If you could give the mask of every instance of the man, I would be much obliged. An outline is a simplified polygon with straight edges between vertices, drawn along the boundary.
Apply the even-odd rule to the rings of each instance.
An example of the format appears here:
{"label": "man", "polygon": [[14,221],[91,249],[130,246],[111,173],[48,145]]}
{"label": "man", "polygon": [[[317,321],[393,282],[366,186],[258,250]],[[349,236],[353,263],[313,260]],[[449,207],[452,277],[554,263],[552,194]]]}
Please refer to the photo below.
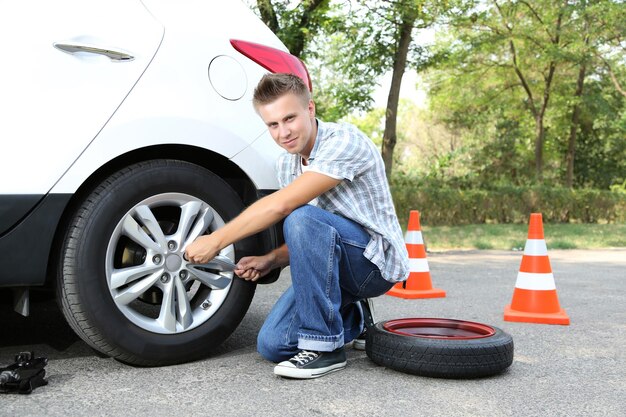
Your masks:
{"label": "man", "polygon": [[208,262],[223,248],[243,238],[258,232],[284,219],[285,244],[265,255],[241,258],[235,271],[240,278],[255,281],[275,268],[290,265],[292,285],[279,299],[268,316],[258,336],[258,350],[265,358],[278,363],[273,371],[278,375],[293,378],[315,378],[346,367],[345,344],[357,338],[363,329],[363,313],[359,300],[385,294],[396,282],[405,280],[408,275],[408,257],[392,201],[381,156],[372,142],[352,125],[325,123],[315,118],[315,105],[306,86],[299,77],[289,74],[268,74],[262,78],[254,92],[253,103],[276,143],[287,151],[279,158],[277,166],[280,190],[255,202],[225,226],[209,235],[200,237],[185,249],[187,259],[199,263]]}

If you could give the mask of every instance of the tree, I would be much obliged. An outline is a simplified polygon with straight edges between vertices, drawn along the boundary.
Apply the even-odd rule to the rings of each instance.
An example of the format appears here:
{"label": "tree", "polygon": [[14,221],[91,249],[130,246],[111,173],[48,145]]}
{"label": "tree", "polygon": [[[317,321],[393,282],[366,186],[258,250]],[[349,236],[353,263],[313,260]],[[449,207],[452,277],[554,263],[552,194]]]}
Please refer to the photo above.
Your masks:
{"label": "tree", "polygon": [[393,160],[393,154],[397,141],[397,114],[402,78],[405,72],[409,47],[412,40],[412,34],[417,17],[421,8],[419,4],[400,4],[399,19],[396,30],[397,44],[393,56],[393,65],[392,80],[388,97],[386,112],[385,131],[383,136],[382,153],[382,157],[385,164],[387,176],[391,175]]}
{"label": "tree", "polygon": [[[587,116],[585,107],[592,92],[587,92],[586,84],[590,78],[602,77],[606,69],[595,56],[603,52],[618,69],[624,65],[609,52],[616,50],[616,45],[608,46],[623,33],[624,9],[622,2],[615,0],[586,1],[508,0],[464,1],[464,9],[454,10],[446,15],[448,32],[433,55],[442,57],[441,61],[430,73],[434,105],[446,113],[451,127],[465,129],[479,143],[478,132],[482,132],[482,148],[493,150],[499,148],[488,143],[498,141],[516,152],[496,153],[509,161],[491,160],[490,169],[516,162],[515,174],[525,176],[525,142],[532,139],[534,182],[542,182],[547,165],[550,181],[558,180],[561,172],[567,185],[576,183],[577,137]],[[519,137],[514,141],[495,133],[503,126],[516,127],[508,132]],[[442,100],[444,96],[456,98],[452,103]],[[441,106],[445,102],[450,106],[447,110]]]}
{"label": "tree", "polygon": [[601,29],[598,37],[600,38],[594,51],[595,56],[599,58],[614,87],[622,96],[626,97],[626,87],[623,80],[624,58],[626,51],[626,5],[623,0],[614,0],[612,1],[605,0],[597,2],[593,2],[590,8]]}
{"label": "tree", "polygon": [[287,0],[257,0],[257,7],[261,17],[264,22],[281,40],[293,55],[300,57],[305,53],[308,45],[311,41],[314,35],[327,20],[327,16],[330,0],[306,0],[299,2],[297,6],[290,9],[291,2]]}
{"label": "tree", "polygon": [[256,10],[262,19],[289,49],[291,53],[305,60],[313,81],[313,91],[318,115],[329,121],[336,121],[355,110],[370,110],[373,90],[380,75],[387,67],[383,62],[386,56],[377,50],[378,43],[372,40],[371,22],[365,19],[361,2],[355,1],[305,0],[296,3],[288,0],[256,0]]}
{"label": "tree", "polygon": [[626,15],[623,5],[619,2],[603,0],[599,1],[580,0],[569,5],[574,9],[571,32],[575,35],[571,36],[571,44],[567,47],[571,55],[568,59],[578,67],[575,90],[571,102],[571,109],[570,124],[565,162],[566,166],[565,185],[571,188],[574,184],[577,136],[580,129],[580,121],[583,110],[583,96],[586,79],[590,68],[594,76],[599,74],[603,71],[607,71],[609,77],[619,93],[626,97],[626,92],[622,90],[617,78],[612,70],[613,65],[609,62],[615,51],[626,51],[621,42],[622,35],[626,29],[625,23]]}
{"label": "tree", "polygon": [[[560,63],[558,53],[561,47],[562,29],[568,0],[563,0],[559,3],[551,1],[529,3],[525,1],[506,1],[501,5],[495,0],[493,1],[499,20],[488,22],[485,26],[498,36],[505,39],[510,51],[509,63],[526,95],[527,101],[526,105],[533,117],[535,124],[535,161],[536,177],[539,182],[543,182],[543,154],[545,138],[545,117],[552,91],[554,78],[557,67]],[[531,56],[520,56],[519,43],[532,43],[536,48],[525,48],[524,52],[531,52]],[[533,61],[540,69],[539,79],[531,80],[533,69],[529,61]],[[521,9],[528,8],[526,13]]]}
{"label": "tree", "polygon": [[333,8],[331,15],[332,19],[324,28],[323,32],[312,41],[307,52],[307,66],[314,82],[314,96],[317,107],[317,113],[323,118],[330,121],[337,121],[356,111],[367,111],[371,108],[373,91],[379,78],[389,67],[387,55],[375,38],[376,34],[371,29],[371,22],[364,18],[365,11],[356,6],[350,9]]}
{"label": "tree", "polygon": [[419,62],[420,51],[413,42],[413,33],[416,28],[425,28],[430,26],[434,23],[436,14],[440,7],[448,2],[442,1],[412,0],[384,0],[386,1],[364,2],[369,11],[368,17],[379,44],[378,49],[385,52],[388,58],[392,63],[392,79],[386,109],[385,130],[383,135],[382,154],[387,176],[390,177],[393,166],[393,155],[397,140],[397,116],[402,78],[406,69],[412,45],[414,46],[415,58],[413,64],[417,66]]}
{"label": "tree", "polygon": [[576,146],[576,141],[581,110],[581,99],[583,95],[585,79],[589,62],[590,31],[591,27],[590,21],[591,17],[587,10],[587,1],[583,0],[581,3],[581,9],[580,18],[583,22],[581,30],[581,45],[578,49],[579,53],[575,57],[579,68],[576,80],[576,86],[572,102],[570,125],[567,150],[565,159],[566,169],[566,186],[572,187],[574,180],[574,166]]}

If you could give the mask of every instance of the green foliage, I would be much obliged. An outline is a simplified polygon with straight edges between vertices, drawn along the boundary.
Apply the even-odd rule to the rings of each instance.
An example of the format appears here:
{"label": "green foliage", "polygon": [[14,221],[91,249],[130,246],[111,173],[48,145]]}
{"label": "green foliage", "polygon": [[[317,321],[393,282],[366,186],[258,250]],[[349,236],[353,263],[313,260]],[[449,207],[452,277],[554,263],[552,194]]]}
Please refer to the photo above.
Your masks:
{"label": "green foliage", "polygon": [[541,212],[545,222],[576,223],[626,223],[626,194],[602,190],[541,187],[496,186],[490,189],[471,189],[449,188],[435,182],[425,182],[407,175],[395,175],[390,183],[398,217],[403,225],[408,221],[408,215],[411,210],[419,210],[423,215],[425,224],[436,225],[454,225],[492,223],[527,223],[530,213]]}
{"label": "green foliage", "polygon": [[367,110],[371,107],[373,91],[377,78],[390,66],[370,29],[371,22],[364,18],[365,9],[357,2],[354,6],[346,7],[346,3],[328,0],[311,0],[296,2],[285,0],[257,0],[255,10],[292,53],[305,61],[313,81],[313,92],[318,116],[328,121],[336,121],[353,111]]}
{"label": "green foliage", "polygon": [[621,184],[616,184],[611,186],[611,191],[617,193],[618,193],[626,195],[626,180],[623,180],[625,181]]}
{"label": "green foliage", "polygon": [[354,111],[371,109],[373,91],[376,85],[376,80],[385,66],[381,64],[375,65],[370,56],[373,50],[363,47],[354,48],[355,42],[362,43],[367,42],[361,38],[362,30],[359,23],[355,23],[356,26],[351,26],[338,31],[328,26],[328,32],[314,41],[308,54],[307,66],[314,82],[313,94],[315,99],[318,116],[327,121],[336,121]]}
{"label": "green foliage", "polygon": [[254,9],[268,26],[282,41],[292,54],[299,57],[305,57],[310,43],[318,32],[325,26],[332,24],[336,25],[341,22],[333,22],[333,18],[330,14],[330,0],[308,0],[295,3],[288,0],[257,0]]}
{"label": "green foliage", "polygon": [[[409,17],[411,27],[426,27],[434,24],[435,12],[441,8],[445,1],[405,0],[382,1],[352,2],[347,8],[345,3],[338,5],[327,14],[330,18],[334,10],[339,15],[330,21],[335,23],[326,25],[312,43],[307,53],[307,64],[317,87],[315,98],[319,115],[326,120],[335,121],[353,112],[367,111],[371,109],[373,91],[380,76],[392,70],[398,58],[400,33],[405,17]],[[413,42],[409,50],[408,66],[416,68],[426,60],[428,52]]]}
{"label": "green foliage", "polygon": [[575,160],[576,174],[575,185],[581,187],[594,187],[607,189],[616,184],[620,184],[626,181],[626,107],[624,98],[613,89],[608,80],[588,82],[588,92],[584,98],[581,119],[579,126],[579,140]]}
{"label": "green foliage", "polygon": [[[446,26],[432,55],[427,81],[430,87],[431,110],[449,129],[460,133],[472,173],[461,181],[481,187],[491,183],[525,185],[536,184],[537,146],[542,154],[544,183],[566,184],[566,158],[574,108],[578,106],[581,114],[575,128],[577,134],[574,158],[574,185],[578,187],[595,187],[606,189],[612,184],[621,183],[626,175],[625,156],[624,152],[626,131],[623,121],[626,108],[624,96],[618,93],[607,73],[610,67],[620,80],[624,78],[623,44],[618,44],[625,29],[626,13],[623,2],[610,0],[570,2],[504,0],[497,2],[464,1],[464,8],[452,8],[446,16]],[[586,76],[581,98],[575,95],[577,75],[583,65]],[[540,121],[544,129],[542,143],[538,145]]]}
{"label": "green foliage", "polygon": [[359,116],[353,114],[345,118],[345,121],[354,125],[371,139],[376,145],[381,146],[384,127],[383,121],[384,115],[384,109],[380,108],[376,108],[359,117]]}

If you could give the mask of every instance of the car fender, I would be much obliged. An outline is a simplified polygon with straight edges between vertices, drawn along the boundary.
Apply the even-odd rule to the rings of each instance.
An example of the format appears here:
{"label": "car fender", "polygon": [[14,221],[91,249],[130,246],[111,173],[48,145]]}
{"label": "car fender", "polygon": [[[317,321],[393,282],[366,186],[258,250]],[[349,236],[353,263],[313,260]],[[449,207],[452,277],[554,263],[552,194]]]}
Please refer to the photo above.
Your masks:
{"label": "car fender", "polygon": [[249,162],[239,167],[253,180],[257,188],[268,189],[277,188],[276,177],[263,172],[270,168],[273,173],[273,161],[270,154],[260,159],[260,152],[269,153],[265,150],[270,147],[277,147],[264,135],[260,135],[253,148],[242,152],[248,146],[248,142],[236,134],[221,127],[199,120],[162,117],[139,120],[109,128],[102,132],[81,155],[49,192],[53,194],[72,194],[97,170],[109,162],[127,153],[149,147],[161,145],[181,145],[208,149],[229,159],[238,154],[243,154],[235,162]]}

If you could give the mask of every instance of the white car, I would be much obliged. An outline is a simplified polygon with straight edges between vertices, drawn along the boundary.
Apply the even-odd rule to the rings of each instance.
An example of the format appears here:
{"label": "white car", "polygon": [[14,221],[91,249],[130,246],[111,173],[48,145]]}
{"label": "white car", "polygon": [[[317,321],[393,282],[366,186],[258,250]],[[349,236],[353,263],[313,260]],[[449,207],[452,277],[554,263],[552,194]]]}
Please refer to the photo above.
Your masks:
{"label": "white car", "polygon": [[[94,349],[128,363],[140,365],[165,365],[203,357],[230,335],[248,310],[256,285],[232,276],[233,263],[243,256],[264,253],[282,243],[281,231],[273,228],[225,248],[209,265],[192,265],[183,259],[184,248],[198,236],[217,229],[256,199],[276,189],[275,159],[279,151],[250,102],[256,83],[265,72],[296,72],[310,84],[306,68],[241,1],[110,0],[103,1],[59,0],[52,2],[3,2],[0,6],[0,32],[5,42],[0,76],[0,287],[14,288],[16,311],[29,314],[29,288],[49,286],[55,288],[61,309],[74,331]],[[276,280],[279,270],[266,280]]]}

